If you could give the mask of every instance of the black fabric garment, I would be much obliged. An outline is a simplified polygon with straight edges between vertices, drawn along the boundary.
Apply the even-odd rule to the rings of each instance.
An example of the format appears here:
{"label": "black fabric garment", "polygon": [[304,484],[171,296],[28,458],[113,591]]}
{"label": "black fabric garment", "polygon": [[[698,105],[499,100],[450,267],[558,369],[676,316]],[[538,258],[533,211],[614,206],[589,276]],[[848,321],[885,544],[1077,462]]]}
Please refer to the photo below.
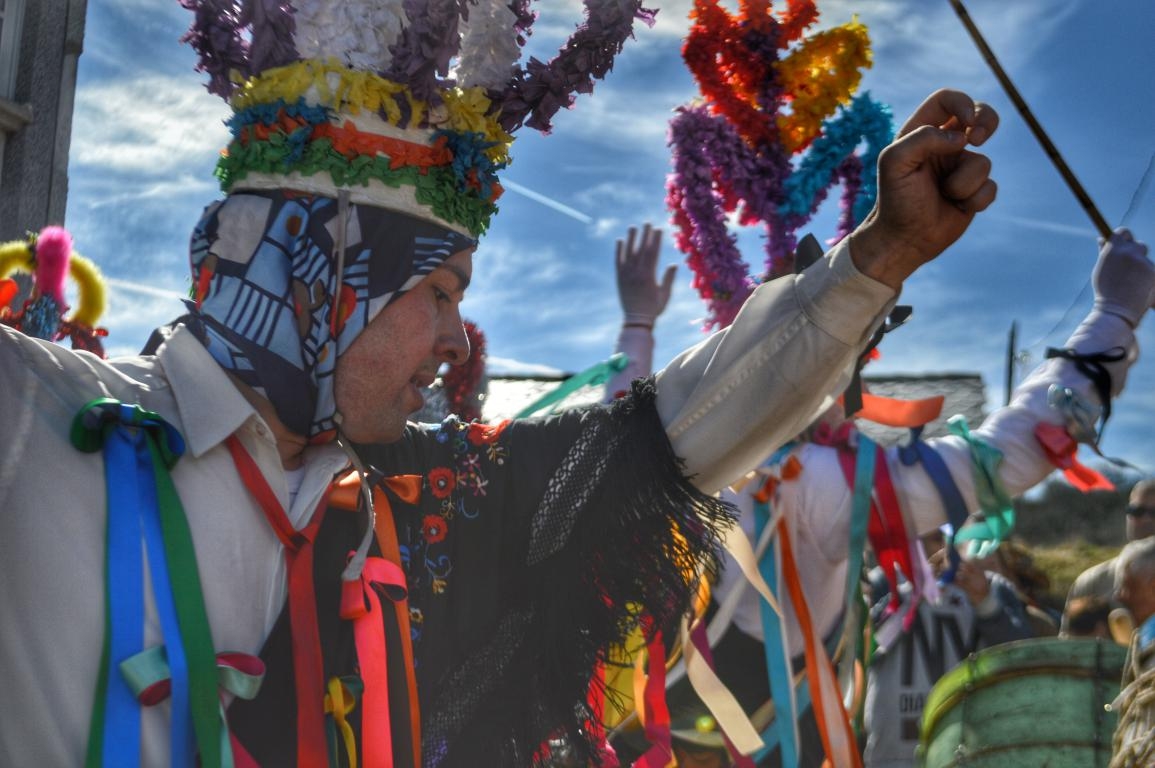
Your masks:
{"label": "black fabric garment", "polygon": [[[447,419],[440,427],[411,425],[397,444],[359,448],[364,460],[385,475],[418,474],[426,478],[419,505],[392,504],[409,594],[411,626],[421,709],[423,762],[425,767],[549,765],[552,761],[541,745],[554,738],[579,762],[589,760],[596,747],[587,700],[593,668],[637,623],[636,606],[643,606],[659,628],[672,633],[696,589],[692,572],[717,572],[720,528],[734,521],[732,508],[697,491],[686,479],[657,416],[652,383],[638,381],[630,395],[612,404],[493,427]],[[228,713],[233,731],[263,765],[295,765],[295,704],[287,607],[261,653],[268,666],[265,684],[256,700],[235,702]],[[339,618],[340,572],[363,532],[364,516],[330,509],[315,545],[315,570],[326,677],[356,674],[351,625]],[[390,675],[391,707],[405,701],[403,668]],[[407,727],[393,723],[397,765],[407,765],[405,752],[395,742]],[[400,645],[389,642],[389,659],[400,661]]]}

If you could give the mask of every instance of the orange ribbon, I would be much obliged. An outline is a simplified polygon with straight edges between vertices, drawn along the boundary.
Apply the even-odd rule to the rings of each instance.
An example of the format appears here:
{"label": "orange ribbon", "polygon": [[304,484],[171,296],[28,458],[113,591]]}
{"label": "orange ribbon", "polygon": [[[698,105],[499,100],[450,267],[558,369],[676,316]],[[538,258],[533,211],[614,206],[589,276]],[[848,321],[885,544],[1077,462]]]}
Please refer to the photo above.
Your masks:
{"label": "orange ribbon", "polygon": [[945,398],[941,395],[919,400],[901,400],[862,393],[862,407],[857,413],[853,414],[854,418],[862,418],[881,425],[900,428],[912,428],[922,426],[939,417]]}

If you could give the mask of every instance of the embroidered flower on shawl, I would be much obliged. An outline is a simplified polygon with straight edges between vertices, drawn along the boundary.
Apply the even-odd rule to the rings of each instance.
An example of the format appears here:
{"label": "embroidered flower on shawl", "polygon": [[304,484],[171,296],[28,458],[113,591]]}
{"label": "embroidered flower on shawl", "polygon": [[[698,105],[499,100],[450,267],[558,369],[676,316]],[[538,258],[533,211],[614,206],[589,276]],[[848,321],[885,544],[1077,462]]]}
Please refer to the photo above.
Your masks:
{"label": "embroidered flower on shawl", "polygon": [[422,527],[422,534],[427,542],[432,543],[438,543],[444,540],[448,532],[448,524],[446,520],[439,515],[425,515]]}
{"label": "embroidered flower on shawl", "polygon": [[434,496],[439,499],[445,499],[449,496],[456,486],[456,477],[454,471],[446,467],[437,467],[430,471],[428,478],[430,488]]}
{"label": "embroidered flower on shawl", "polygon": [[477,446],[493,444],[497,441],[510,422],[507,420],[495,425],[491,425],[479,423],[473,423],[468,425],[467,434],[470,443]]}

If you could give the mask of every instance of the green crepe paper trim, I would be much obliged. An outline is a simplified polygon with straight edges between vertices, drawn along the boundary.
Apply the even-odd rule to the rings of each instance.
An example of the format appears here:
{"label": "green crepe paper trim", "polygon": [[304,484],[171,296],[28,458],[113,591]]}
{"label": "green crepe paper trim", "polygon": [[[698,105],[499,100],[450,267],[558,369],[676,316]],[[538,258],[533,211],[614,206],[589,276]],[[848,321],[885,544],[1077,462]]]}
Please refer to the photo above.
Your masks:
{"label": "green crepe paper trim", "polygon": [[496,204],[460,190],[452,166],[405,166],[393,169],[388,157],[362,155],[350,160],[334,149],[329,139],[322,138],[309,142],[302,152],[300,146],[289,142],[284,134],[272,133],[267,141],[233,142],[217,164],[215,174],[225,192],[250,173],[284,174],[296,172],[309,176],[327,173],[338,187],[368,186],[369,181],[375,179],[393,188],[405,185],[416,188],[416,200],[442,219],[465,227],[476,238],[486,231],[490,219],[498,209]]}
{"label": "green crepe paper trim", "polygon": [[973,476],[978,503],[984,515],[984,520],[970,523],[962,527],[954,536],[955,543],[973,542],[969,549],[972,557],[985,557],[994,552],[1013,530],[1015,518],[1012,500],[1003,486],[998,474],[998,467],[1004,457],[1001,451],[976,437],[970,432],[965,418],[959,414],[948,419],[948,427],[951,433],[963,439],[967,444],[971,455]]}

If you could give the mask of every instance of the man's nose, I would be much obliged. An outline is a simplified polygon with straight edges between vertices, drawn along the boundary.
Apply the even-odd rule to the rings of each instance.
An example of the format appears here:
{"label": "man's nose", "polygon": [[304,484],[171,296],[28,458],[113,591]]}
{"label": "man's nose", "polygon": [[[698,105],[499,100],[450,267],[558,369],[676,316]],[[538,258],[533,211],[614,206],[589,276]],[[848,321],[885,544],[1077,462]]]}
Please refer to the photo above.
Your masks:
{"label": "man's nose", "polygon": [[443,360],[451,365],[461,365],[470,357],[470,344],[461,320],[457,318],[444,329],[438,339],[438,353]]}

